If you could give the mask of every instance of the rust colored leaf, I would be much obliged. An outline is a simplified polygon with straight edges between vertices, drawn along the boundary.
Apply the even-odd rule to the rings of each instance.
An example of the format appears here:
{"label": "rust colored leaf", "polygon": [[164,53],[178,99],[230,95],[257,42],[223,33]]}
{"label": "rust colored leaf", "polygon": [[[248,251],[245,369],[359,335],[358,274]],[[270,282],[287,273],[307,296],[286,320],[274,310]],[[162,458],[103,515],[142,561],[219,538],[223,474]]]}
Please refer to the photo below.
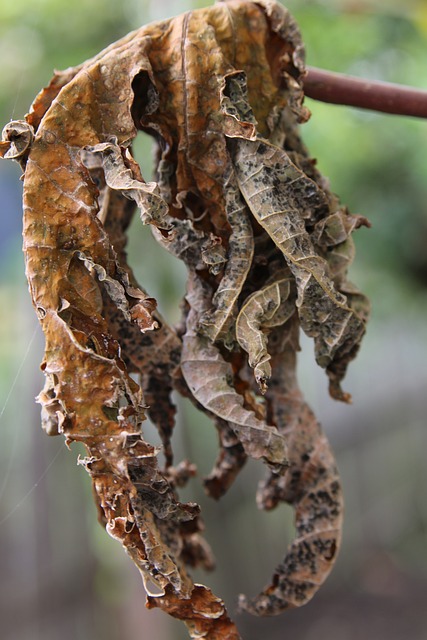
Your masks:
{"label": "rust colored leaf", "polygon": [[201,585],[195,585],[190,597],[186,600],[179,599],[170,590],[162,597],[148,596],[147,608],[159,607],[174,617],[184,621],[192,638],[205,638],[211,640],[237,640],[241,638],[235,626],[230,620],[227,615],[222,601],[213,595],[209,589]]}
{"label": "rust colored leaf", "polygon": [[[91,476],[101,524],[121,543],[141,573],[148,593],[148,608],[158,607],[186,623],[191,637],[214,640],[240,638],[220,599],[206,587],[194,583],[185,566],[212,569],[215,561],[205,540],[198,504],[180,502],[178,491],[197,471],[192,461],[174,461],[173,436],[176,409],[170,395],[177,390],[213,419],[219,438],[219,452],[213,470],[204,482],[207,493],[218,500],[229,488],[249,456],[268,465],[268,475],[258,492],[258,505],[268,510],[285,501],[295,508],[297,536],[268,586],[253,601],[241,596],[240,606],[257,615],[270,615],[307,602],[329,574],[339,549],[342,521],[342,497],[334,455],[299,390],[295,375],[299,328],[314,339],[316,362],[327,370],[332,397],[349,400],[339,386],[364,334],[369,308],[366,298],[346,278],[355,253],[351,233],[367,220],[350,214],[331,193],[301,141],[298,125],[310,117],[303,105],[304,50],[297,25],[285,8],[271,0],[230,0],[136,30],[79,66],[58,73],[36,98],[25,121],[9,123],[3,131],[0,156],[18,160],[24,171],[24,244],[26,271],[32,299],[47,341],[42,367],[47,379],[40,395],[43,428],[51,435],[64,434],[67,443],[82,441],[88,452],[82,463]],[[158,312],[155,301],[137,282],[126,258],[127,229],[136,210],[159,244],[185,263],[189,275],[180,326],[174,329]],[[158,145],[155,181],[146,182],[130,148],[139,129],[153,135]],[[159,431],[165,463],[162,469],[158,462],[159,450],[144,440],[143,423],[147,415]]]}

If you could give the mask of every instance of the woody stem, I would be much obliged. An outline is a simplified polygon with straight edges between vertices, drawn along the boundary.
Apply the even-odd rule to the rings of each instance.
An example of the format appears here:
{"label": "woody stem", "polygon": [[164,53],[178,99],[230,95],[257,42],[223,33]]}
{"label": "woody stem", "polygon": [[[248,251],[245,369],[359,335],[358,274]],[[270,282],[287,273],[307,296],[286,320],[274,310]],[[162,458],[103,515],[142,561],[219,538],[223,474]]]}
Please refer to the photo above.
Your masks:
{"label": "woody stem", "polygon": [[306,76],[304,80],[304,89],[306,96],[319,101],[330,103],[350,106],[393,114],[423,118],[427,118],[427,91],[397,84],[365,80],[312,67],[308,67]]}

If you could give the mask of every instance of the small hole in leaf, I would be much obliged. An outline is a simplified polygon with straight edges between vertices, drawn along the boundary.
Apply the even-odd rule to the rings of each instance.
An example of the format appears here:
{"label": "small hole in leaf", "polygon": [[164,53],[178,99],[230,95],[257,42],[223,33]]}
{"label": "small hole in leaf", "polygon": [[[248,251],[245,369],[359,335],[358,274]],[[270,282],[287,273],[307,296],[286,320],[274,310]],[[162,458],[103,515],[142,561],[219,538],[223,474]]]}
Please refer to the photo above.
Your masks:
{"label": "small hole in leaf", "polygon": [[150,578],[144,577],[143,580],[145,589],[148,595],[153,597],[160,596],[164,595],[164,589],[163,589],[152,580]]}

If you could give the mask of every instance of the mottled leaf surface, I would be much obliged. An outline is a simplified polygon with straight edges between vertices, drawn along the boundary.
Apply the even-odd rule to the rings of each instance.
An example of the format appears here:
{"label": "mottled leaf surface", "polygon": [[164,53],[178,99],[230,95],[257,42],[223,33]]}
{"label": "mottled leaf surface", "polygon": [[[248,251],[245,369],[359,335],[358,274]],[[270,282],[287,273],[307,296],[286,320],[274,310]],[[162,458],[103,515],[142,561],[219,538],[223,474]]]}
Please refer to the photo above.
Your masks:
{"label": "mottled leaf surface", "polygon": [[[107,532],[121,543],[144,577],[149,608],[158,607],[185,623],[192,638],[232,639],[240,637],[220,598],[193,581],[186,567],[214,568],[214,558],[205,540],[198,504],[180,502],[179,489],[198,472],[192,460],[175,460],[173,436],[176,410],[171,393],[177,390],[211,418],[218,432],[219,451],[211,473],[203,480],[206,492],[217,500],[231,488],[248,456],[266,464],[267,476],[257,492],[258,507],[270,510],[283,501],[295,508],[296,537],[275,570],[271,584],[253,599],[241,595],[239,606],[256,615],[276,614],[309,601],[331,571],[341,542],[342,496],[335,460],[324,435],[298,388],[295,374],[299,328],[314,340],[315,360],[329,375],[331,396],[348,401],[340,384],[364,334],[369,308],[367,300],[346,277],[355,252],[351,234],[367,220],[350,214],[330,191],[302,142],[298,126],[310,117],[303,105],[304,50],[297,25],[286,9],[271,0],[230,0],[136,30],[81,65],[56,73],[50,84],[38,94],[25,121],[11,122],[3,129],[0,157],[18,160],[24,172],[24,254],[31,297],[47,341],[42,366],[46,379],[39,398],[45,432],[85,444],[87,455],[81,462],[91,476],[100,520]],[[126,256],[127,230],[136,210],[162,247],[184,262],[189,275],[180,325],[174,328],[158,313],[156,300],[137,283]],[[132,143],[140,129],[157,140],[155,180],[148,181],[132,155]],[[158,430],[164,456],[144,438],[143,425],[147,415]]]}

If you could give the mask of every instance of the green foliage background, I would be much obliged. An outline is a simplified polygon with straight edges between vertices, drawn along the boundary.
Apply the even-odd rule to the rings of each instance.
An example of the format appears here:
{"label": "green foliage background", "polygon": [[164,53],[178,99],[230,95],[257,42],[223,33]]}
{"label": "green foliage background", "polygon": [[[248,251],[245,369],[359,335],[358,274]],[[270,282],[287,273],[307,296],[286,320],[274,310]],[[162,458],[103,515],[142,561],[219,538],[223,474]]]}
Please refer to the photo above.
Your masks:
{"label": "green foliage background", "polygon": [[[323,592],[307,607],[276,620],[256,621],[244,617],[240,622],[246,640],[262,637],[281,638],[290,633],[305,639],[332,640],[336,638],[426,638],[427,630],[422,594],[427,585],[427,472],[424,459],[427,442],[426,360],[427,196],[427,121],[375,114],[306,100],[313,117],[302,129],[305,141],[334,190],[353,211],[367,216],[374,226],[357,232],[357,255],[351,278],[373,299],[372,320],[359,359],[352,365],[346,387],[353,393],[354,407],[340,407],[327,398],[325,377],[314,368],[310,344],[305,344],[301,360],[302,385],[336,448],[347,500],[347,521],[344,546],[337,568]],[[142,587],[127,559],[96,523],[86,475],[74,466],[77,451],[64,452],[63,442],[48,439],[39,428],[39,409],[32,403],[43,382],[37,368],[44,347],[26,289],[20,245],[20,169],[3,162],[0,169],[0,586],[0,634],[7,639],[88,638],[118,639],[122,634],[159,640],[185,637],[178,623],[170,622],[158,612],[144,613]],[[36,93],[49,82],[53,69],[76,65],[139,25],[208,4],[204,2],[138,0],[38,0],[30,1],[3,0],[0,7],[0,123],[23,117]],[[427,88],[427,5],[424,0],[291,0],[287,3],[300,25],[306,45],[308,65]],[[241,590],[253,592],[265,582],[291,535],[291,513],[257,514],[252,497],[259,471],[251,464],[222,506],[209,503],[195,483],[187,496],[202,501],[210,541],[218,558],[219,571],[213,576],[199,576],[233,604],[233,594]],[[167,315],[177,318],[177,303],[184,290],[184,273],[159,252],[135,220],[130,243],[131,264]],[[210,468],[216,445],[213,429],[184,405],[176,437],[178,450],[196,460],[203,473]],[[144,172],[149,173],[149,147],[143,140],[136,150]]]}

